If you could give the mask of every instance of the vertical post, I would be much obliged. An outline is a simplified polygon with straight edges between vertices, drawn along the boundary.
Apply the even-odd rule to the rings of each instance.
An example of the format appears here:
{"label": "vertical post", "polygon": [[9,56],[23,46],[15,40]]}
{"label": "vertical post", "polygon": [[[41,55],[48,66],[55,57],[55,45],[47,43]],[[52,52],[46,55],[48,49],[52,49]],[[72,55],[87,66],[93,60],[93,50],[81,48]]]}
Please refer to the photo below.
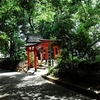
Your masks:
{"label": "vertical post", "polygon": [[59,46],[58,49],[58,54],[62,53],[61,52]]}
{"label": "vertical post", "polygon": [[44,49],[42,52],[42,61],[44,58]]}
{"label": "vertical post", "polygon": [[42,52],[40,52],[40,64],[42,64]]}
{"label": "vertical post", "polygon": [[48,47],[45,47],[45,64],[47,64],[48,56]]}
{"label": "vertical post", "polygon": [[53,67],[54,65],[54,59],[53,48],[51,48],[51,61]]}
{"label": "vertical post", "polygon": [[46,54],[45,57],[46,55],[46,60],[48,60],[48,48],[46,46]]}
{"label": "vertical post", "polygon": [[28,66],[28,70],[30,66],[30,51],[28,46],[27,48],[27,54]]}
{"label": "vertical post", "polygon": [[48,49],[48,66],[51,66],[51,46],[49,46]]}
{"label": "vertical post", "polygon": [[54,58],[55,60],[56,56],[56,48],[57,47],[53,46]]}
{"label": "vertical post", "polygon": [[34,66],[36,72],[37,70],[37,53],[36,46],[34,46]]}

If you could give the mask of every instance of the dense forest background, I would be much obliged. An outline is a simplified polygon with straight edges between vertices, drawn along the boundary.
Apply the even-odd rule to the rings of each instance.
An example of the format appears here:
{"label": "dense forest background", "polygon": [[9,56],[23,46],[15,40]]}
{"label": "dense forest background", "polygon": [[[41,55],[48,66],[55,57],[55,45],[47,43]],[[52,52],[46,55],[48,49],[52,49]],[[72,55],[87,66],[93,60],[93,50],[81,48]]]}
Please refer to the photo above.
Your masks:
{"label": "dense forest background", "polygon": [[90,63],[95,63],[100,61],[100,0],[0,0],[0,52],[2,52],[5,56],[9,54],[11,59],[15,60],[18,59],[23,59],[25,58],[23,54],[25,52],[25,48],[23,48],[25,44],[26,36],[30,34],[35,34],[39,33],[40,34],[46,39],[53,39],[55,40],[60,39],[63,41],[58,45],[62,48],[62,52],[60,57],[58,57],[58,61],[60,61],[60,63],[66,63],[66,62],[71,64],[71,67],[73,67],[73,64],[79,63],[83,61],[86,61]]}

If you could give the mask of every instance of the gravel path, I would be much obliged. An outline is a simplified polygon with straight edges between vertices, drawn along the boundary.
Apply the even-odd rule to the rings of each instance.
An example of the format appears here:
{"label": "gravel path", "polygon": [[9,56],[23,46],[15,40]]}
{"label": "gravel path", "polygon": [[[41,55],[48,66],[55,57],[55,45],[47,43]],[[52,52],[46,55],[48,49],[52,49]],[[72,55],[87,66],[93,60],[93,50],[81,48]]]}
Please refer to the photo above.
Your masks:
{"label": "gravel path", "polygon": [[41,76],[41,75],[45,74],[47,70],[43,70],[35,73],[35,74],[28,73],[12,72],[7,72],[0,70],[0,100],[92,100],[91,98],[84,96],[81,94],[75,92],[68,89],[66,89],[53,83],[43,79]]}

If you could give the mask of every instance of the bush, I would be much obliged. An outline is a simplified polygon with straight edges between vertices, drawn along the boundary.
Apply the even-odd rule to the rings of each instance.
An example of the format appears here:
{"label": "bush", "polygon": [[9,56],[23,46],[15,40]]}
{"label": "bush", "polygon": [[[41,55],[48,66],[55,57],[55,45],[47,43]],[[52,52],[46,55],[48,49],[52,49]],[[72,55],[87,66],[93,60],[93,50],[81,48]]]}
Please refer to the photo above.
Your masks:
{"label": "bush", "polygon": [[0,63],[0,68],[3,69],[10,70],[11,71],[15,71],[17,66],[16,65],[21,61],[19,60],[12,60],[8,58],[4,60]]}

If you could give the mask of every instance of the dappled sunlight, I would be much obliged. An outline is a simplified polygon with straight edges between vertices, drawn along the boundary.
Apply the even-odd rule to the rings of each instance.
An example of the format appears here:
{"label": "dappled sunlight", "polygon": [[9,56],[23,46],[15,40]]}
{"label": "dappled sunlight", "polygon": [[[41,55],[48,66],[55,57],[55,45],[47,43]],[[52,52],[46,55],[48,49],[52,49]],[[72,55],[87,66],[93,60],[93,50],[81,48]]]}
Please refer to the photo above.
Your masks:
{"label": "dappled sunlight", "polygon": [[14,75],[23,74],[19,72],[3,72],[5,73],[0,73],[0,76],[9,76]]}
{"label": "dappled sunlight", "polygon": [[26,80],[29,80],[35,77],[36,76],[31,75],[30,76],[26,76],[20,80],[24,80],[22,81]]}
{"label": "dappled sunlight", "polygon": [[30,86],[35,86],[42,85],[46,82],[51,84],[55,84],[51,82],[46,80],[44,81],[42,80],[45,80],[41,77],[40,79],[40,76],[32,75],[28,76],[24,76],[26,77],[22,78],[20,83],[15,86],[18,88]]}
{"label": "dappled sunlight", "polygon": [[0,95],[0,99],[1,98],[11,95],[10,94],[6,94],[6,93],[2,95]]}
{"label": "dappled sunlight", "polygon": [[100,93],[100,91],[93,91],[98,94]]}
{"label": "dappled sunlight", "polygon": [[1,73],[2,75],[0,77],[0,100],[45,100],[43,99],[48,100],[76,100],[74,99],[79,100],[79,99],[81,100],[80,98],[82,98],[82,100],[89,100],[90,99],[86,99],[83,95],[83,98],[82,95],[74,92],[67,89],[62,88],[64,87],[59,87],[59,86],[53,83],[43,79],[41,76],[43,74],[42,71],[40,72],[36,72],[35,74],[31,74],[23,73],[24,74],[18,73],[12,72],[12,73],[8,75],[4,75]]}

